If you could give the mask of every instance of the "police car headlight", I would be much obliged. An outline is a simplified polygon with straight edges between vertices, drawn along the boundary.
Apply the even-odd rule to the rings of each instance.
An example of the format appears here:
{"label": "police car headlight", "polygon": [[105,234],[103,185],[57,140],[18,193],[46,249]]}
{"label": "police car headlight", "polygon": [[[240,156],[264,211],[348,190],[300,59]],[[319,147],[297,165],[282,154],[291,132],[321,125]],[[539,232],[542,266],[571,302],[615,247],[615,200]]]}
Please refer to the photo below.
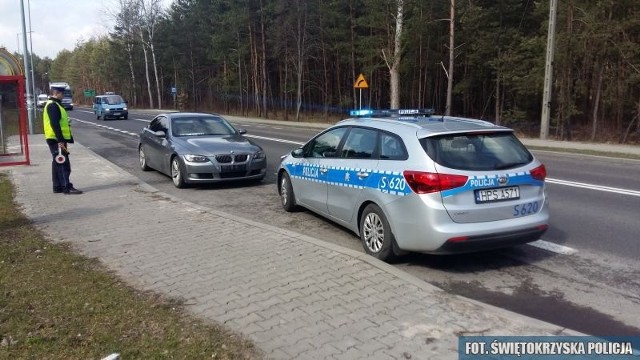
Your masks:
{"label": "police car headlight", "polygon": [[188,154],[183,156],[186,161],[190,162],[203,163],[209,161],[207,157],[206,156],[198,155]]}
{"label": "police car headlight", "polygon": [[126,107],[124,107],[123,110],[126,111],[129,109]]}
{"label": "police car headlight", "polygon": [[260,150],[254,154],[254,159],[257,160],[261,160],[266,158],[266,155],[264,151]]}
{"label": "police car headlight", "polygon": [[108,112],[110,112],[110,109],[106,108],[104,109],[103,110],[103,111]]}

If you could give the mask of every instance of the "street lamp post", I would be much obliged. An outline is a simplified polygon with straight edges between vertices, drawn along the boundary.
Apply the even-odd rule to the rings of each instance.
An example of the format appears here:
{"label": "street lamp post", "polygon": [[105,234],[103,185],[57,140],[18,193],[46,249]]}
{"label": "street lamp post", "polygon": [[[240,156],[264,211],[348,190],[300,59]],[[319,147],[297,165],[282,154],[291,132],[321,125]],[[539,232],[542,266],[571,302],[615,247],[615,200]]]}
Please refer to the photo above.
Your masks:
{"label": "street lamp post", "polygon": [[[26,87],[27,99],[31,98],[33,103],[33,98],[31,92],[31,85],[32,79],[29,63],[29,51],[27,46],[26,27],[24,8],[24,0],[20,0],[21,8],[21,16],[23,32],[23,44],[24,52],[23,57],[24,63],[24,67],[26,79]],[[28,111],[28,116],[29,134],[33,134],[33,120],[34,116],[33,111],[33,105],[27,109]]]}

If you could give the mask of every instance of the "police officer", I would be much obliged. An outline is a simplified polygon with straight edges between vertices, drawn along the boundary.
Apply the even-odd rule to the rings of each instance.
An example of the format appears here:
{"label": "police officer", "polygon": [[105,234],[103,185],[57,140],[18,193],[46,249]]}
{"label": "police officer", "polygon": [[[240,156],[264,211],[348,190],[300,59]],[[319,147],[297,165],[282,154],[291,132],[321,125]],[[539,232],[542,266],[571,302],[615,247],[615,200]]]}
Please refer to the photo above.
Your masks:
{"label": "police officer", "polygon": [[[52,171],[53,193],[62,193],[71,195],[82,194],[82,191],[75,189],[70,181],[71,166],[67,149],[67,143],[74,143],[68,116],[66,111],[61,104],[64,95],[65,87],[51,87],[52,93],[45,105],[43,111],[44,134],[52,156]],[[59,154],[60,149],[64,157],[64,161],[60,163],[55,159]]]}

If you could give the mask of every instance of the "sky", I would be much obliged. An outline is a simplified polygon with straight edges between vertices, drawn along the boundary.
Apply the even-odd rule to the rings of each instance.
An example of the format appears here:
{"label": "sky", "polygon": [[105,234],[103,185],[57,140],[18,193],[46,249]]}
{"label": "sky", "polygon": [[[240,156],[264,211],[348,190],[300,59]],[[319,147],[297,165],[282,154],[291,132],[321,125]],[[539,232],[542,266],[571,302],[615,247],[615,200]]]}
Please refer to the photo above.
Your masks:
{"label": "sky", "polygon": [[[75,48],[76,44],[103,35],[107,35],[113,28],[113,14],[118,12],[118,0],[23,0],[27,35],[27,41],[29,41],[29,31],[31,31],[31,44],[27,45],[34,54],[42,58],[47,57],[54,59],[58,53],[64,49],[71,51]],[[4,47],[10,52],[24,53],[23,46],[23,32],[21,14],[21,0],[0,0],[0,47]],[[166,3],[171,3],[171,0],[162,0],[166,9]],[[29,24],[29,11],[31,20],[31,28]]]}

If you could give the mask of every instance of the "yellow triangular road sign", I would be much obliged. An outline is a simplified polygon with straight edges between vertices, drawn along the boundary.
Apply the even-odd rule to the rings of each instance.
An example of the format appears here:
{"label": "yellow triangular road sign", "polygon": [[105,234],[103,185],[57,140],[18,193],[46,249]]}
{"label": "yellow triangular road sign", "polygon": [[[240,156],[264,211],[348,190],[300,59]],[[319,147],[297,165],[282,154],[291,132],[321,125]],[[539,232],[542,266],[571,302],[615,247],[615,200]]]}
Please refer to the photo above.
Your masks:
{"label": "yellow triangular road sign", "polygon": [[359,89],[365,89],[369,87],[367,82],[362,73],[358,75],[358,77],[354,84],[354,88]]}

